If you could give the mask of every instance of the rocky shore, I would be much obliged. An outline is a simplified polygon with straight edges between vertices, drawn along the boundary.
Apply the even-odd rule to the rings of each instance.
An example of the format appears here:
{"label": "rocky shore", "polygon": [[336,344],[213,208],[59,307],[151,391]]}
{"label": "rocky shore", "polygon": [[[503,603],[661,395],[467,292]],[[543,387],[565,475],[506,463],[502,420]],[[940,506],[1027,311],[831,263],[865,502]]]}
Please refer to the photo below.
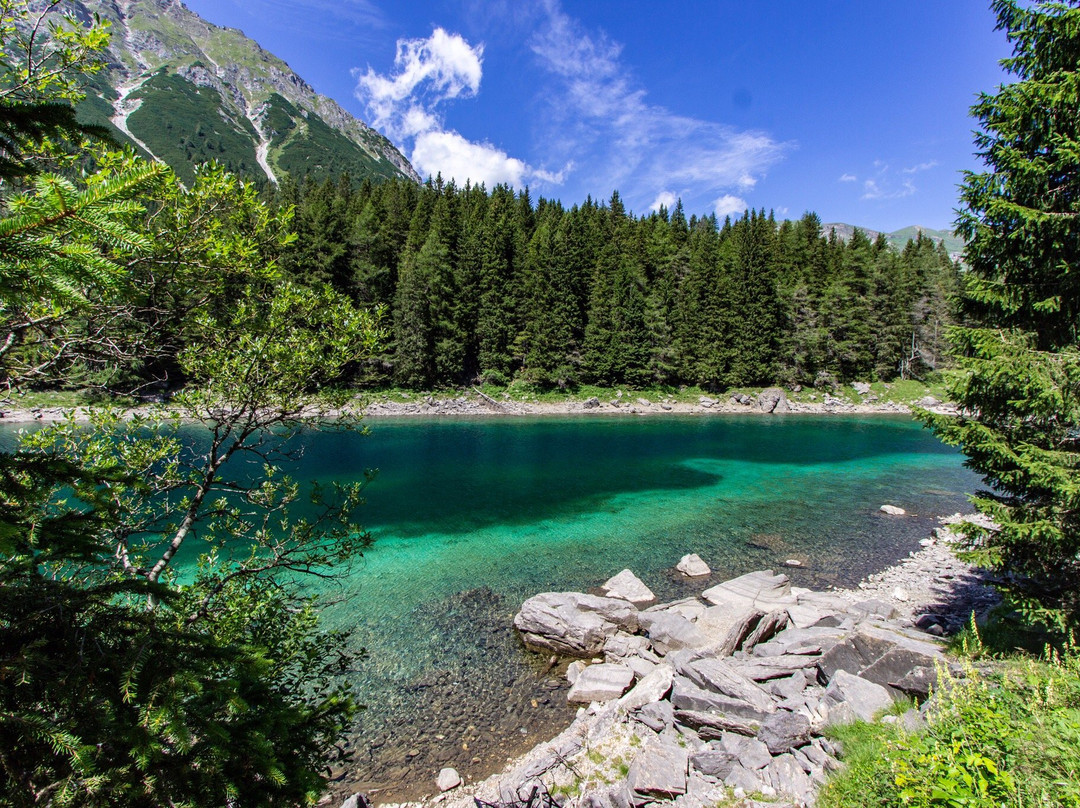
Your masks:
{"label": "rocky shore", "polygon": [[[814,394],[815,400],[791,400],[782,388],[768,388],[756,394],[738,393],[727,396],[700,395],[697,401],[676,400],[673,396],[654,400],[617,391],[609,400],[592,397],[582,401],[569,399],[557,402],[525,401],[508,397],[494,398],[474,389],[451,398],[432,394],[401,394],[401,400],[376,398],[359,406],[360,414],[370,418],[412,416],[566,415],[577,414],[633,415],[733,413],[752,414],[910,414],[912,408],[906,403],[881,400],[869,391],[869,386],[857,383],[851,386],[854,395],[844,399],[828,393]],[[70,413],[78,420],[86,420],[87,408],[39,407],[25,408],[0,406],[0,423],[47,423],[66,419]],[[957,412],[955,406],[926,395],[915,404],[932,411],[950,414]],[[150,405],[131,408],[129,414],[149,414]]]}
{"label": "rocky shore", "polygon": [[[415,399],[402,401],[376,400],[365,406],[364,415],[370,417],[418,416],[547,415],[589,414],[630,415],[734,413],[778,414],[799,413],[822,414],[910,414],[912,407],[902,403],[878,400],[866,386],[852,386],[858,401],[822,393],[819,401],[792,401],[781,388],[768,388],[755,395],[739,393],[728,396],[701,395],[696,402],[681,401],[671,397],[654,400],[616,392],[610,399],[590,398],[583,401],[535,402],[493,398],[477,391],[447,399],[428,395],[417,395]],[[955,406],[928,396],[917,402],[919,406],[938,412],[955,413]]]}
{"label": "rocky shore", "polygon": [[[679,573],[703,582],[699,595],[656,604],[647,585],[627,570],[602,585],[597,594],[549,591],[527,599],[513,621],[525,645],[550,660],[546,675],[559,674],[569,679],[568,702],[580,706],[574,722],[560,734],[510,762],[503,771],[479,783],[465,783],[452,767],[431,774],[429,797],[408,806],[472,808],[476,801],[501,805],[546,804],[622,808],[656,803],[693,808],[733,799],[745,805],[811,806],[828,773],[839,768],[839,750],[824,734],[829,725],[858,719],[896,721],[915,731],[925,723],[938,670],[950,664],[940,637],[959,629],[974,613],[984,615],[998,600],[985,575],[951,554],[955,523],[979,518],[948,516],[911,556],[851,589],[819,592],[792,586],[786,575],[765,570],[713,585],[706,562],[689,555],[678,565]],[[344,804],[350,808],[362,802],[356,795]],[[888,518],[906,518],[894,508]]]}

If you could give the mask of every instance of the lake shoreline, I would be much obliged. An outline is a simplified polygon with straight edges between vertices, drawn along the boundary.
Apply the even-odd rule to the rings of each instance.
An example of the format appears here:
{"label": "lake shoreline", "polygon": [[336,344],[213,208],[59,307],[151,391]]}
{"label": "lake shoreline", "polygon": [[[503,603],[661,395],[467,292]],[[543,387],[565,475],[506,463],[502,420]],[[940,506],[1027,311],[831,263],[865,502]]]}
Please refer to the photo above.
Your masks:
{"label": "lake shoreline", "polygon": [[[485,395],[471,393],[455,397],[416,396],[416,400],[373,399],[362,406],[329,413],[329,417],[361,415],[365,419],[408,417],[499,417],[587,415],[634,416],[736,414],[747,415],[909,415],[914,411],[909,404],[895,401],[853,401],[826,396],[823,402],[786,400],[786,411],[781,413],[764,411],[753,397],[746,396],[748,403],[739,403],[733,398],[723,400],[702,395],[698,402],[670,400],[654,401],[640,397],[618,396],[602,401],[598,399],[550,401],[497,400]],[[0,409],[0,424],[54,423],[73,417],[77,421],[88,421],[90,406],[71,407],[43,407]],[[926,408],[935,413],[956,414],[955,404],[926,402]],[[124,410],[124,417],[151,414],[158,405],[144,405]]]}
{"label": "lake shoreline", "polygon": [[[993,578],[989,573],[957,558],[951,546],[959,539],[953,527],[964,520],[988,525],[981,516],[956,514],[938,519],[940,527],[922,541],[921,548],[849,588],[829,588],[823,594],[848,602],[854,608],[873,603],[892,625],[927,631],[927,640],[956,633],[973,617],[981,619],[1000,602],[1000,596],[992,586]],[[481,781],[469,781],[440,795],[433,779],[423,796],[416,795],[416,784],[411,788],[376,791],[367,795],[375,804],[405,808],[428,808],[439,804],[453,806],[464,805],[476,798],[489,801],[498,799],[507,786],[520,777],[522,771],[532,768],[573,729],[570,721],[562,733],[540,742],[523,754],[508,759],[504,768]],[[548,674],[565,675],[566,659]],[[347,793],[334,790],[334,806]],[[889,517],[903,519],[905,515]]]}

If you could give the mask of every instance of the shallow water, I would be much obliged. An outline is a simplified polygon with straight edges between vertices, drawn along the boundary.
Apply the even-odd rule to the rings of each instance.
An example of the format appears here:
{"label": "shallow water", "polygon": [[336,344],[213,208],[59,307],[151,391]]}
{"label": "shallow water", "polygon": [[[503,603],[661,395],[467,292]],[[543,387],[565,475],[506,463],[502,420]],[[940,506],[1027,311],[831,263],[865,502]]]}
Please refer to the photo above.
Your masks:
{"label": "shallow water", "polygon": [[[628,566],[663,600],[686,595],[736,575],[798,559],[804,566],[787,571],[796,583],[808,586],[850,585],[906,555],[934,527],[936,517],[963,509],[979,480],[962,466],[960,455],[905,416],[711,416],[380,419],[369,422],[373,434],[310,433],[303,437],[304,455],[288,470],[299,479],[358,480],[369,467],[380,470],[357,517],[376,538],[364,558],[326,587],[341,602],[329,609],[328,621],[354,629],[353,642],[368,653],[351,677],[367,707],[354,738],[355,763],[338,773],[340,791],[375,790],[377,799],[400,800],[432,792],[438,768],[452,764],[471,781],[501,768],[507,758],[551,735],[572,719],[559,669],[545,672],[546,660],[524,651],[511,628],[511,618],[524,598],[544,590],[588,590]],[[687,582],[671,568],[687,552],[698,552],[715,571],[709,579]],[[886,501],[906,508],[910,517],[887,517],[877,510]]]}
{"label": "shallow water", "polygon": [[[387,799],[428,792],[440,766],[451,764],[475,778],[501,767],[505,757],[533,744],[570,719],[561,683],[540,675],[543,661],[521,649],[509,623],[522,599],[544,590],[587,590],[628,566],[663,599],[682,596],[741,573],[798,560],[804,565],[788,572],[798,584],[816,587],[852,584],[912,551],[934,526],[936,517],[963,509],[978,479],[962,466],[960,456],[906,417],[759,417],[735,416],[622,418],[604,417],[373,420],[371,436],[310,435],[301,466],[318,479],[356,479],[363,468],[380,469],[360,518],[377,539],[362,561],[333,588],[351,597],[330,612],[329,621],[349,625],[369,654],[354,678],[369,709],[362,718],[357,740],[358,766],[347,776],[369,788],[388,787]],[[686,552],[698,552],[715,571],[707,581],[685,582],[671,568]],[[913,516],[891,519],[877,510],[885,501],[903,506]]]}

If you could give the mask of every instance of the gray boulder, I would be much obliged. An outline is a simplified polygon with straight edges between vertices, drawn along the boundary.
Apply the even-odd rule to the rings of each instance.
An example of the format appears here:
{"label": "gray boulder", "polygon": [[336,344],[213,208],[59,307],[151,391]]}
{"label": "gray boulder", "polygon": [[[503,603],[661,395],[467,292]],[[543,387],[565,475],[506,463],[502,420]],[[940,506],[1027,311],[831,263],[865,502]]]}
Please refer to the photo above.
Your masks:
{"label": "gray boulder", "polygon": [[813,802],[814,788],[813,781],[796,761],[792,755],[786,754],[772,760],[768,767],[768,774],[772,785],[778,792],[792,796],[801,804],[807,804]]}
{"label": "gray boulder", "polygon": [[739,735],[751,738],[755,737],[760,726],[760,721],[749,719],[743,719],[728,715],[707,712],[688,709],[675,709],[674,718],[679,725],[695,729],[700,737],[704,740],[721,740],[726,739],[733,735]]}
{"label": "gray boulder", "polygon": [[607,597],[617,598],[628,601],[636,605],[653,602],[656,598],[653,592],[629,569],[624,569],[601,585],[600,589],[604,592]]}
{"label": "gray boulder", "polygon": [[690,766],[705,775],[722,780],[729,774],[738,761],[737,756],[729,751],[722,749],[708,748],[690,755]]}
{"label": "gray boulder", "polygon": [[772,755],[779,755],[806,744],[810,741],[811,726],[809,720],[806,716],[799,713],[780,711],[763,718],[758,734],[758,739],[765,743]]}
{"label": "gray boulder", "polygon": [[609,701],[621,697],[633,683],[634,673],[629,667],[620,664],[602,663],[589,666],[579,674],[567,695],[568,702],[585,703]]}
{"label": "gray boulder", "polygon": [[724,783],[734,789],[741,788],[744,793],[748,794],[761,791],[763,786],[770,785],[760,778],[757,773],[748,769],[741,765],[735,765],[724,779]]}
{"label": "gray boulder", "polygon": [[688,751],[676,745],[667,744],[651,740],[632,762],[627,778],[627,783],[635,795],[656,799],[672,799],[686,792],[689,761]]}
{"label": "gray boulder", "polygon": [[844,723],[847,719],[847,711],[833,709],[845,704],[855,718],[865,721],[871,721],[877,713],[892,706],[893,700],[889,692],[885,687],[839,669],[826,690],[825,700],[830,709],[830,723]]}
{"label": "gray boulder", "polygon": [[583,407],[588,409],[600,407],[600,400],[596,397],[590,397],[583,403]]}
{"label": "gray boulder", "polygon": [[738,757],[740,764],[752,771],[764,768],[771,762],[772,756],[767,747],[763,742],[756,740],[751,740],[743,744]]}
{"label": "gray boulder", "polygon": [[436,783],[441,793],[442,792],[448,791],[461,785],[462,780],[458,772],[453,767],[447,767],[440,770]]}
{"label": "gray boulder", "polygon": [[671,701],[676,710],[709,713],[718,713],[730,717],[759,721],[776,709],[771,699],[766,696],[768,700],[766,708],[759,707],[740,699],[702,688],[686,677],[676,676],[673,683]]}
{"label": "gray boulder", "polygon": [[757,404],[760,411],[766,413],[771,413],[777,411],[777,408],[781,406],[780,402],[783,402],[781,412],[788,412],[788,405],[785,392],[780,388],[773,387],[763,390],[757,397]]}
{"label": "gray boulder", "polygon": [[708,644],[708,637],[692,622],[674,612],[645,612],[638,615],[640,626],[647,634],[651,645],[658,653],[666,655],[682,649],[699,647]]}
{"label": "gray boulder", "polygon": [[722,659],[706,657],[680,666],[679,673],[701,688],[744,702],[761,714],[769,714],[775,709],[772,698],[765,690],[743,675]]}
{"label": "gray boulder", "polygon": [[574,592],[550,592],[537,595],[525,600],[513,623],[526,645],[535,649],[584,658],[595,656],[602,650],[607,639],[621,629],[632,634],[638,631],[638,611],[633,605],[620,599],[600,597]]}
{"label": "gray boulder", "polygon": [[632,713],[634,718],[655,732],[659,733],[667,729],[673,728],[675,722],[673,705],[666,699],[645,705]]}
{"label": "gray boulder", "polygon": [[676,566],[677,570],[688,577],[703,577],[711,574],[711,570],[705,562],[696,554],[687,554],[682,557]]}
{"label": "gray boulder", "polygon": [[650,671],[628,692],[619,701],[619,706],[628,712],[659,701],[665,697],[671,689],[674,677],[674,668],[669,665],[664,664],[656,666]]}

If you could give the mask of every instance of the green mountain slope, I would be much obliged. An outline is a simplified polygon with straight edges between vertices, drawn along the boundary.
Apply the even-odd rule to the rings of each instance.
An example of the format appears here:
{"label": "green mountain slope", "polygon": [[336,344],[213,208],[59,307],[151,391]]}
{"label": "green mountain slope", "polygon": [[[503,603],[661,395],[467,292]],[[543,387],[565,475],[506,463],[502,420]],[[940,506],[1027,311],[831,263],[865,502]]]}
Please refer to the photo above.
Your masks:
{"label": "green mountain slope", "polygon": [[238,31],[212,25],[185,7],[180,0],[67,0],[60,9],[88,21],[95,13],[112,23],[111,65],[97,78],[79,111],[83,120],[109,126],[119,139],[169,164],[185,182],[193,179],[195,166],[213,158],[242,176],[276,182],[285,176],[322,178],[347,172],[354,177],[420,179],[406,159],[385,137],[352,116],[334,101],[317,93],[284,63]]}
{"label": "green mountain slope", "polygon": [[[964,249],[965,244],[962,239],[951,231],[936,230],[919,226],[909,226],[899,230],[884,234],[888,242],[898,249],[902,250],[909,240],[915,240],[920,233],[925,237],[939,243],[944,243],[947,252],[955,258],[959,258]],[[856,226],[844,223],[826,223],[821,226],[821,233],[826,236],[834,229],[839,240],[846,241],[851,238]],[[877,238],[879,231],[858,227],[871,241]]]}

